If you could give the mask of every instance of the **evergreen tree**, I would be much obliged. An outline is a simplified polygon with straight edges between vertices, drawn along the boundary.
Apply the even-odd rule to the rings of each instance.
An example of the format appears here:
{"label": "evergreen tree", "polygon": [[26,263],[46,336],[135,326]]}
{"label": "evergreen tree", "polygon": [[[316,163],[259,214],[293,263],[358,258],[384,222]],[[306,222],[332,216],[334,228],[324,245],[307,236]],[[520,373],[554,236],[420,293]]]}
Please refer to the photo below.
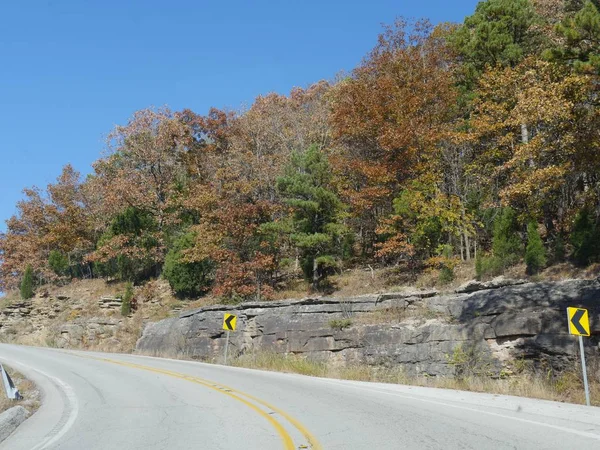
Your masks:
{"label": "evergreen tree", "polygon": [[52,250],[49,256],[48,263],[50,268],[56,275],[61,276],[66,275],[69,269],[69,262],[67,256],[57,250]]}
{"label": "evergreen tree", "polygon": [[588,0],[583,5],[581,9],[573,16],[569,16],[561,23],[557,25],[557,31],[563,38],[561,45],[544,52],[544,56],[549,60],[562,62],[573,65],[576,70],[586,73],[600,73],[600,11],[597,5]]}
{"label": "evergreen tree", "polygon": [[122,298],[121,308],[121,312],[122,316],[128,316],[131,312],[132,308],[133,292],[133,284],[129,281],[126,286],[125,292]]}
{"label": "evergreen tree", "polygon": [[331,171],[326,156],[315,146],[311,146],[305,153],[293,153],[290,164],[286,168],[285,175],[277,180],[277,187],[285,202],[291,209],[292,232],[291,239],[294,245],[299,249],[302,268],[307,280],[311,280],[314,288],[318,288],[320,282],[336,267],[336,258],[340,256],[343,248],[342,243],[346,230],[341,220],[344,206],[330,185],[331,179]]}
{"label": "evergreen tree", "polygon": [[504,268],[516,264],[519,260],[522,253],[522,244],[518,232],[519,230],[514,210],[509,207],[502,209],[494,222],[492,246],[493,256],[500,260]]}
{"label": "evergreen tree", "polygon": [[160,256],[159,242],[157,238],[157,224],[155,220],[149,213],[133,207],[129,207],[112,219],[109,229],[99,238],[95,267],[100,276],[109,276],[118,278],[122,280],[137,281],[144,279],[156,274],[158,266],[157,261]]}
{"label": "evergreen tree", "polygon": [[534,26],[539,19],[532,6],[528,0],[489,0],[478,3],[474,14],[466,18],[463,25],[450,37],[450,42],[464,60],[464,69],[465,82],[468,88],[472,88],[473,83],[487,66],[513,66],[520,62],[523,58],[537,49],[541,39]]}
{"label": "evergreen tree", "polygon": [[528,222],[527,230],[528,238],[525,256],[525,260],[527,267],[527,273],[531,275],[539,272],[545,265],[547,261],[545,249],[541,238],[538,231],[537,223],[533,222]]}
{"label": "evergreen tree", "polygon": [[570,237],[570,240],[573,247],[573,251],[572,255],[574,260],[577,265],[584,266],[592,262],[596,261],[600,252],[600,233],[595,219],[588,208],[584,208],[576,216]]}
{"label": "evergreen tree", "polygon": [[185,250],[194,247],[195,235],[192,233],[185,233],[176,240],[166,256],[163,271],[163,275],[177,295],[189,297],[197,296],[207,291],[213,281],[213,265],[209,260],[205,260],[192,262],[186,262],[184,258]]}
{"label": "evergreen tree", "polygon": [[20,294],[22,299],[28,299],[32,298],[34,294],[33,289],[33,270],[31,265],[27,265],[26,269],[23,276],[20,287]]}

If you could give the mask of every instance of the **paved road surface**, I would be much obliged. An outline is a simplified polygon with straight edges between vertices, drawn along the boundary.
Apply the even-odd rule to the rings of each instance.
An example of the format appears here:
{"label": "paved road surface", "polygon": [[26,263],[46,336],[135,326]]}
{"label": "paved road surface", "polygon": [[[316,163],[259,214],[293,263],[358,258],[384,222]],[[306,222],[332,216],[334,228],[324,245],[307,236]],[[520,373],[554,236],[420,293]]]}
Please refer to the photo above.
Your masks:
{"label": "paved road surface", "polygon": [[288,449],[468,449],[600,449],[600,409],[520,398],[413,387],[321,379],[188,362],[128,355],[67,351],[0,344],[0,361],[21,370],[37,382],[45,392],[43,406],[0,446],[0,450],[63,449],[68,450],[119,449],[204,449],[208,450],[231,449],[249,450]]}

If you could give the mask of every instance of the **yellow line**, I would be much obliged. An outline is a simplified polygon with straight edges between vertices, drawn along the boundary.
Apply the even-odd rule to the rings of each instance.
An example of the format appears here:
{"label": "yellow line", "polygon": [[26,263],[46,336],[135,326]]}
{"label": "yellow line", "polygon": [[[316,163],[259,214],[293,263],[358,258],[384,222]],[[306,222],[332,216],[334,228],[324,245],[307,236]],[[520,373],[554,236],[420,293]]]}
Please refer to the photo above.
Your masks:
{"label": "yellow line", "polygon": [[[239,397],[233,393],[220,389],[214,384],[195,377],[181,374],[178,373],[146,366],[103,358],[99,358],[84,356],[83,357],[111,363],[131,368],[139,369],[170,376],[199,384],[206,387],[228,396],[244,404],[256,412],[271,423],[278,433],[283,441],[285,450],[294,450],[295,446],[291,437],[282,425],[271,416],[259,408],[255,405],[244,399]],[[229,390],[236,392],[234,389]],[[236,393],[241,394],[241,392]]]}
{"label": "yellow line", "polygon": [[314,450],[322,450],[323,448],[315,436],[311,433],[297,420],[282,410],[268,403],[249,394],[244,393],[236,390],[225,385],[219,385],[225,388],[237,392],[237,393],[253,400],[276,412],[285,418],[306,437],[308,441]]}

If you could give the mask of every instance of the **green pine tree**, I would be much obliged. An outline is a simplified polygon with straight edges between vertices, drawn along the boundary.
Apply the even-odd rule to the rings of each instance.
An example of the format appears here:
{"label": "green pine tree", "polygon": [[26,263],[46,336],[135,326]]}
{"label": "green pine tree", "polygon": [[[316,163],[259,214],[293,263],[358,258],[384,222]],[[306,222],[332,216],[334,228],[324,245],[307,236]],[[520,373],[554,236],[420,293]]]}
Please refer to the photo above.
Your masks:
{"label": "green pine tree", "polygon": [[463,25],[450,37],[450,42],[463,59],[463,87],[470,90],[486,66],[513,66],[520,62],[524,57],[536,51],[541,44],[541,36],[534,25],[540,20],[528,0],[489,0],[478,3],[474,14],[466,18]]}
{"label": "green pine tree", "polygon": [[69,269],[69,262],[67,256],[57,250],[52,250],[49,256],[48,263],[50,268],[56,275],[61,276],[66,275]]}
{"label": "green pine tree", "polygon": [[20,294],[22,299],[28,299],[32,298],[34,294],[33,287],[33,270],[31,265],[27,265],[26,269],[23,276],[20,287]]}
{"label": "green pine tree", "polygon": [[600,233],[595,218],[588,208],[584,208],[576,216],[570,237],[570,240],[573,247],[573,252],[572,254],[574,261],[577,265],[584,266],[597,260],[600,253]]}
{"label": "green pine tree", "polygon": [[527,273],[531,275],[539,272],[547,263],[546,252],[541,238],[538,231],[537,223],[533,222],[528,222],[527,230],[528,238],[525,256],[525,260],[527,268]]}
{"label": "green pine tree", "polygon": [[131,282],[127,282],[125,293],[123,294],[121,306],[121,312],[122,316],[127,316],[131,313],[132,307],[132,301],[134,293],[133,290],[133,285]]}
{"label": "green pine tree", "polygon": [[294,153],[284,175],[277,180],[277,189],[292,212],[291,221],[291,241],[299,249],[302,268],[306,279],[312,281],[313,288],[317,289],[322,281],[334,270],[337,264],[337,258],[342,254],[344,236],[347,231],[342,222],[344,206],[331,187],[331,172],[327,158],[315,145],[303,153]]}
{"label": "green pine tree", "polygon": [[566,17],[563,22],[557,25],[557,31],[563,38],[561,45],[546,51],[543,54],[546,59],[566,63],[572,65],[577,71],[587,73],[600,73],[600,10],[594,2],[587,0],[577,13]]}
{"label": "green pine tree", "polygon": [[517,263],[522,255],[522,243],[518,233],[519,229],[514,210],[508,207],[502,209],[494,222],[492,246],[493,256],[501,261],[502,266],[506,268]]}

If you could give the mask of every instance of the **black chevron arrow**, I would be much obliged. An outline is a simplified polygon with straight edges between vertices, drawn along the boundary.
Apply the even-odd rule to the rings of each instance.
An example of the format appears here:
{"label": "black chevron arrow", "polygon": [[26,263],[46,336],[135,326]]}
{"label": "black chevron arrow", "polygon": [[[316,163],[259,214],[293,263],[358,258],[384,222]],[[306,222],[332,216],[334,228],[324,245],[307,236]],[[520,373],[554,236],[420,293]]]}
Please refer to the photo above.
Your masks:
{"label": "black chevron arrow", "polygon": [[231,315],[225,319],[225,323],[227,327],[229,330],[233,330],[234,329],[232,323],[231,323],[235,318],[237,316]]}
{"label": "black chevron arrow", "polygon": [[581,319],[585,313],[585,310],[581,309],[578,309],[575,313],[571,319],[571,322],[578,332],[579,333],[583,335],[587,335],[587,331],[582,325],[580,322]]}

